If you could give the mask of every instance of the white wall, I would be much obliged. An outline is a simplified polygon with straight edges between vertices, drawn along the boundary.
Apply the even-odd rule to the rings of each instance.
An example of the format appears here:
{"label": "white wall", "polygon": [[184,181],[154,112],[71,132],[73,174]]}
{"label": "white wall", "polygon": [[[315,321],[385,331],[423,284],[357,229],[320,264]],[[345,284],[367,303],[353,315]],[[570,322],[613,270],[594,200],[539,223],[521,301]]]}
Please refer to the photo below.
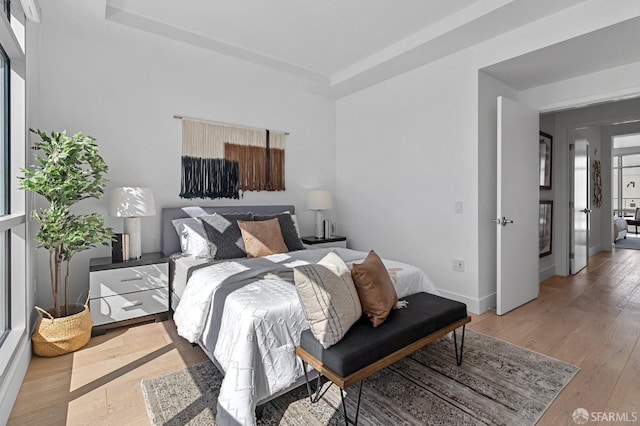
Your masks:
{"label": "white wall", "polygon": [[[489,227],[481,224],[494,216],[484,218],[495,192],[495,162],[483,162],[479,152],[489,131],[479,125],[478,120],[490,117],[489,103],[481,100],[481,93],[492,92],[492,88],[478,88],[478,71],[489,66],[639,15],[639,5],[628,1],[613,10],[607,2],[594,0],[586,2],[420,68],[338,100],[337,105],[337,188],[342,220],[353,247],[361,250],[376,249],[386,256],[416,264],[427,272],[444,295],[466,302],[473,313],[484,309],[495,287],[490,254],[496,250],[495,238],[490,237]],[[534,108],[559,101],[546,92],[536,97]],[[451,266],[452,257],[464,258],[466,264],[464,273],[453,272]],[[579,95],[573,88],[567,87],[561,100],[573,99]],[[464,214],[454,214],[454,202],[464,201]],[[512,92],[506,86],[497,91]]]}
{"label": "white wall", "polygon": [[[29,126],[48,130],[82,131],[97,138],[101,153],[110,167],[108,191],[117,186],[145,186],[153,189],[158,211],[161,207],[194,204],[223,205],[258,204],[295,204],[303,233],[313,233],[313,213],[304,209],[304,197],[308,189],[325,188],[335,193],[335,102],[307,90],[307,83],[276,71],[132,29],[104,19],[104,2],[55,1],[43,2],[39,38],[41,45],[39,115]],[[288,131],[286,154],[286,191],[247,193],[242,200],[183,200],[178,197],[180,181],[181,121],[172,118],[174,114],[244,125]],[[78,254],[72,263],[75,297],[88,287],[88,261],[89,257],[110,256],[107,246]],[[160,250],[160,215],[142,219],[143,252]],[[48,306],[50,302],[46,251],[39,250],[39,304]],[[97,201],[82,201],[78,210],[108,214],[108,195]],[[107,217],[107,224],[121,233],[122,220]]]}
{"label": "white wall", "polygon": [[[383,256],[414,264],[426,271],[439,288],[455,295],[459,300],[477,300],[477,285],[469,283],[469,277],[478,277],[477,191],[477,101],[473,100],[477,91],[477,71],[468,66],[468,59],[462,55],[455,55],[337,101],[337,189],[341,215],[351,247],[362,250],[374,249]],[[465,273],[452,272],[451,261],[453,257],[465,259]],[[455,200],[464,202],[464,213],[454,214]]]}

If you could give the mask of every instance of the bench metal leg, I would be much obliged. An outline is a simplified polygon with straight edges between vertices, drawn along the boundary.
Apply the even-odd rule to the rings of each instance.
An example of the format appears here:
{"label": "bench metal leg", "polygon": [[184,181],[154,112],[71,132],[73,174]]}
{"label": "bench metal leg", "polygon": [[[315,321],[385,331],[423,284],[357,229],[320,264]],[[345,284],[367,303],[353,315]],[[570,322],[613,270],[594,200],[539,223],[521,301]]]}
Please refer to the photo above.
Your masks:
{"label": "bench metal leg", "polygon": [[461,339],[460,350],[458,353],[458,347],[457,343],[456,330],[452,331],[454,339],[455,352],[457,365],[460,366],[462,362],[464,344],[464,340],[466,324],[462,326],[462,334]]}
{"label": "bench metal leg", "polygon": [[[310,401],[313,404],[318,402],[334,383],[328,380],[328,386],[322,391],[321,374],[318,375],[315,393],[312,390],[307,371],[307,363],[301,358],[308,393]],[[345,423],[347,426],[350,424],[356,426],[358,422],[359,413],[362,389],[364,381],[363,379],[360,383],[359,387],[357,403],[356,407],[355,420],[351,420],[347,415],[347,412],[344,395],[344,391],[340,389],[343,411],[345,419]]]}
{"label": "bench metal leg", "polygon": [[256,415],[256,419],[259,420],[263,417],[265,405],[267,404],[262,404],[257,406],[256,407],[255,413]]}
{"label": "bench metal leg", "polygon": [[321,376],[318,372],[317,382],[315,388],[315,394],[314,396],[311,388],[311,384],[308,377],[307,368],[307,363],[301,359],[302,361],[306,384],[309,397],[312,404],[317,403],[333,384],[333,382],[329,381],[329,385],[322,391]]}
{"label": "bench metal leg", "polygon": [[359,414],[361,395],[364,382],[363,379],[360,383],[359,387],[357,403],[356,407],[355,420],[349,419],[347,412],[344,395],[345,390],[344,392],[341,388],[340,390],[342,403],[345,421],[345,425],[354,424],[352,425],[357,426]]}

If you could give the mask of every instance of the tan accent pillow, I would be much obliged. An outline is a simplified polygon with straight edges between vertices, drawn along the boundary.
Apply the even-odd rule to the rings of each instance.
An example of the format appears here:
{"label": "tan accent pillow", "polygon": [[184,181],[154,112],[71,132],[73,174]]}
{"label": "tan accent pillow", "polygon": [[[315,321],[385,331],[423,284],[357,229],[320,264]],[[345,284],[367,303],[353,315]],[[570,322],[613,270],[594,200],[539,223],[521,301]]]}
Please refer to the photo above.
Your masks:
{"label": "tan accent pillow", "polygon": [[372,323],[374,327],[381,325],[386,319],[389,313],[397,302],[397,294],[394,287],[388,272],[380,258],[372,249],[364,261],[359,264],[353,263],[351,273],[362,305],[362,309]]}
{"label": "tan accent pillow", "polygon": [[316,264],[303,265],[294,268],[294,278],[297,292],[307,320],[314,336],[322,345],[326,349],[341,340],[349,329],[362,315],[361,305],[348,267],[336,252],[330,252]]}
{"label": "tan accent pillow", "polygon": [[280,253],[287,253],[288,249],[284,241],[278,219],[274,218],[269,220],[259,221],[239,221],[237,222],[241,232],[247,255],[247,257],[258,257]]}

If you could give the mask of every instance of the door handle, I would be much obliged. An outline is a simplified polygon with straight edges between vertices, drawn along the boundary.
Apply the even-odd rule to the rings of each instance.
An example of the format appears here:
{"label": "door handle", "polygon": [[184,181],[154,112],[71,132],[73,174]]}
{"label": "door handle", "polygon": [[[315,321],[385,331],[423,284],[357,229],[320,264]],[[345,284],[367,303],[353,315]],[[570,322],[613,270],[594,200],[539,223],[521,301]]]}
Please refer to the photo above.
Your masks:
{"label": "door handle", "polygon": [[507,217],[503,217],[502,220],[502,226],[506,226],[507,224],[512,223],[510,224],[514,223],[514,221],[506,218]]}
{"label": "door handle", "polygon": [[591,213],[591,209],[588,209],[586,208],[581,211],[586,214]]}
{"label": "door handle", "polygon": [[507,217],[502,217],[502,219],[498,218],[499,219],[492,219],[491,221],[499,225],[505,226],[510,223],[514,223],[514,221],[506,218]]}

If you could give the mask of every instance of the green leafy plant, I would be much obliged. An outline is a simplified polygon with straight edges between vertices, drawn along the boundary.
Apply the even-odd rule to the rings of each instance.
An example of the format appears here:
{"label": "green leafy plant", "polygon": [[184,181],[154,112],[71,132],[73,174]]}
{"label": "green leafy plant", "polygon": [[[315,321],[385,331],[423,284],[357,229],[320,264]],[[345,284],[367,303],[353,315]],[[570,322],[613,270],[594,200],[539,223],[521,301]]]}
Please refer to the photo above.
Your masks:
{"label": "green leafy plant", "polygon": [[[34,166],[30,169],[20,169],[24,176],[18,178],[21,189],[35,192],[44,197],[49,203],[48,207],[33,211],[32,217],[41,225],[35,237],[38,247],[49,249],[49,262],[51,286],[54,303],[52,315],[56,317],[71,315],[69,304],[69,267],[71,259],[76,253],[101,244],[107,245],[113,237],[113,229],[104,227],[104,217],[97,213],[73,215],[69,209],[78,202],[87,198],[99,198],[103,195],[108,167],[100,155],[94,138],[79,132],[69,137],[65,131],[47,133],[43,131],[30,129],[42,139],[32,147],[37,153]],[[64,303],[61,303],[61,287],[64,262]]]}

